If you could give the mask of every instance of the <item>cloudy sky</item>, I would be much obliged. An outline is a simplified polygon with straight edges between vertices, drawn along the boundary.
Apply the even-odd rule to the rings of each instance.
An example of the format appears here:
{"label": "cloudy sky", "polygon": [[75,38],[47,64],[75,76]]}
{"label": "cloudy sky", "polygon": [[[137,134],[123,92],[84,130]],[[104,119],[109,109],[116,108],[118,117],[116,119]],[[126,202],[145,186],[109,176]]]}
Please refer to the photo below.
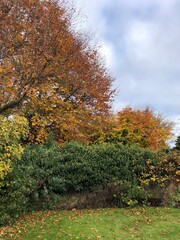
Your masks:
{"label": "cloudy sky", "polygon": [[111,73],[116,78],[115,85],[118,90],[113,106],[114,110],[119,110],[128,105],[138,108],[148,106],[152,107],[154,110],[164,114],[164,116],[177,122],[180,130],[180,0],[74,0],[76,6],[84,17],[82,23],[83,27],[95,33],[97,39],[102,47],[101,51],[104,55],[108,67]]}

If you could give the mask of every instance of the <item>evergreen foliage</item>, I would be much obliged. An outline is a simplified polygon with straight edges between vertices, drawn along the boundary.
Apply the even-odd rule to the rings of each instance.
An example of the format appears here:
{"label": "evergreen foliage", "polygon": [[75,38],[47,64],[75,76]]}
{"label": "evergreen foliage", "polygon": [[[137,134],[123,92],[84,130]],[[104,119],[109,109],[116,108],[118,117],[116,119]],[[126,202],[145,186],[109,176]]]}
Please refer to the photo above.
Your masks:
{"label": "evergreen foliage", "polygon": [[4,180],[6,184],[0,189],[0,223],[3,224],[16,218],[21,214],[30,210],[52,209],[57,207],[62,204],[61,198],[65,195],[69,195],[92,192],[96,189],[100,188],[105,190],[111,205],[120,207],[127,206],[131,206],[144,202],[148,203],[152,195],[151,190],[164,188],[164,183],[168,182],[172,174],[174,175],[174,168],[167,168],[168,163],[172,167],[173,155],[170,162],[166,158],[161,162],[158,155],[149,150],[131,146],[131,147],[115,144],[96,144],[91,145],[72,142],[61,147],[54,142],[51,141],[43,145],[29,145],[25,150],[21,160],[14,163],[12,172],[6,175]]}
{"label": "evergreen foliage", "polygon": [[179,135],[176,140],[175,145],[175,150],[180,150],[180,135]]}

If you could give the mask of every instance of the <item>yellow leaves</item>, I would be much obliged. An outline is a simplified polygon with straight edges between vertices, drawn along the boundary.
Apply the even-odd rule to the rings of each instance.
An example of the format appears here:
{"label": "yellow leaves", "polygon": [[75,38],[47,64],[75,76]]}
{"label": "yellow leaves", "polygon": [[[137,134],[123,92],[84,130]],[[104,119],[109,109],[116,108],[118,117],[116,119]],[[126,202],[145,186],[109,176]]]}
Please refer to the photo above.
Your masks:
{"label": "yellow leaves", "polygon": [[148,179],[140,179],[141,184],[144,185],[149,185],[150,180]]}
{"label": "yellow leaves", "polygon": [[31,123],[32,127],[39,126],[44,126],[45,124],[45,123],[42,118],[38,115],[37,114],[35,115],[31,118]]}
{"label": "yellow leaves", "polygon": [[1,181],[5,175],[9,172],[10,172],[11,168],[10,163],[10,161],[8,161],[4,162],[4,159],[0,158],[0,188],[1,186]]}
{"label": "yellow leaves", "polygon": [[36,114],[35,115],[31,117],[31,131],[29,139],[35,143],[38,144],[46,141],[48,136],[48,132],[46,130],[47,122],[48,120],[44,117],[39,116],[41,115]]}
{"label": "yellow leaves", "polygon": [[[24,138],[26,138],[28,134],[28,122],[26,118],[17,115],[13,115],[8,118],[0,115],[0,123],[1,121],[0,130],[0,141],[4,141],[4,143],[13,143],[14,140],[19,140],[23,137]],[[7,144],[7,148],[10,148],[9,144],[8,146]]]}
{"label": "yellow leaves", "polygon": [[154,182],[157,181],[157,178],[154,176],[149,179]]}
{"label": "yellow leaves", "polygon": [[23,117],[16,115],[12,115],[12,116],[8,118],[0,115],[0,123],[1,121],[0,130],[0,187],[3,185],[2,180],[6,174],[10,171],[11,171],[11,166],[13,161],[19,160],[23,152],[24,148],[21,146],[20,141],[21,139],[25,139],[28,135],[28,125],[27,121],[28,120]]}

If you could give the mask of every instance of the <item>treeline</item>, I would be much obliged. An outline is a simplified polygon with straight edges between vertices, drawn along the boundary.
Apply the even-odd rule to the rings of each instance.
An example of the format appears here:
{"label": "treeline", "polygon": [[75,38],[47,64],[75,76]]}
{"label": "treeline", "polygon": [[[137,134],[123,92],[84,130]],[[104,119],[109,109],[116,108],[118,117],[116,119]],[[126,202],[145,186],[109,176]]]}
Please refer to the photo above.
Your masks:
{"label": "treeline", "polygon": [[149,108],[142,110],[134,110],[129,107],[116,114],[112,114],[111,109],[111,105],[115,91],[112,86],[114,80],[110,75],[104,63],[99,55],[97,46],[89,42],[89,36],[75,30],[74,22],[77,17],[77,13],[75,9],[63,1],[49,0],[37,0],[33,1],[21,0],[4,0],[0,2],[0,19],[1,23],[0,48],[0,114],[5,117],[11,116],[15,114],[25,117],[29,127],[28,136],[25,143],[34,143],[38,144],[46,141],[51,132],[60,145],[70,141],[85,142],[118,142],[124,144],[130,144],[135,143],[139,146],[150,148],[155,151],[167,147],[166,141],[171,138],[171,133],[172,125],[160,115],[156,114]]}

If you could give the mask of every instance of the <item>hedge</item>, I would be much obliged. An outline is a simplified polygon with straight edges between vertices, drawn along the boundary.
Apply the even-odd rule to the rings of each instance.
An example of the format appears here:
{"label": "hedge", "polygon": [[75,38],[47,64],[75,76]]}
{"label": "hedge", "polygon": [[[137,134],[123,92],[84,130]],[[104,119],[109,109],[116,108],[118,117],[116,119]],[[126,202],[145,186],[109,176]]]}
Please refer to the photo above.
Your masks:
{"label": "hedge", "polygon": [[21,214],[29,210],[53,208],[57,206],[62,196],[66,194],[72,194],[88,192],[101,187],[111,186],[115,190],[110,192],[114,197],[115,203],[120,206],[124,206],[136,204],[148,200],[149,189],[159,186],[158,180],[161,176],[160,166],[161,162],[159,161],[158,154],[154,153],[149,150],[131,146],[131,147],[113,144],[97,144],[91,145],[85,144],[81,144],[74,142],[69,143],[62,147],[58,146],[54,141],[43,145],[31,145],[26,148],[22,157],[21,161],[16,162],[13,166],[13,171],[6,176],[5,182],[9,182],[0,191],[0,223],[3,224],[17,217]]}

